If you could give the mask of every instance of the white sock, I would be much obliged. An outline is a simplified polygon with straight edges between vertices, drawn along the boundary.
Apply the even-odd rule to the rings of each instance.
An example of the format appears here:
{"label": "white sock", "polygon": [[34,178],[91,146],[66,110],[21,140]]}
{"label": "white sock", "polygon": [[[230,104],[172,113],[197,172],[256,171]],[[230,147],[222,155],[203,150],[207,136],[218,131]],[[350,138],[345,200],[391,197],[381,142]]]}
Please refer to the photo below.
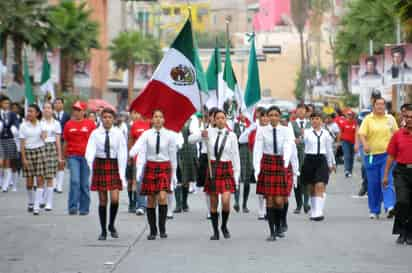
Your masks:
{"label": "white sock", "polygon": [[17,186],[19,178],[18,176],[18,172],[13,172],[12,175],[12,180],[13,184],[12,191],[15,191],[13,192],[17,191]]}
{"label": "white sock", "polygon": [[43,188],[37,188],[35,194],[34,206],[34,210],[39,211],[40,209],[40,202],[41,202],[43,198],[43,194],[44,190]]}
{"label": "white sock", "polygon": [[12,172],[11,168],[8,168],[4,170],[4,174],[2,188],[3,191],[7,191],[12,177],[10,176],[12,176]]}
{"label": "white sock", "polygon": [[314,212],[314,216],[312,217],[318,217],[322,216],[322,207],[321,209],[322,203],[322,197],[316,197],[318,196],[314,197],[314,203],[315,207]]}
{"label": "white sock", "polygon": [[34,193],[33,189],[27,189],[28,205],[31,206],[29,205],[33,206],[34,202]]}
{"label": "white sock", "polygon": [[265,215],[265,199],[263,195],[258,195],[258,216],[260,217],[264,217]]}
{"label": "white sock", "polygon": [[45,204],[46,204],[48,197],[48,192],[46,187],[46,191],[45,188],[43,188],[43,192],[42,197],[40,201],[40,204],[44,205]]}
{"label": "white sock", "polygon": [[167,216],[173,216],[173,205],[174,197],[174,193],[170,193],[169,195],[168,193],[168,209]]}
{"label": "white sock", "polygon": [[325,195],[326,196],[325,194],[324,197],[320,198],[319,211],[320,216],[324,216],[324,208],[326,199]]}
{"label": "white sock", "polygon": [[47,190],[46,209],[52,209],[53,207],[53,199],[54,187],[47,187]]}
{"label": "white sock", "polygon": [[64,176],[64,171],[58,171],[56,175],[56,189],[57,191],[61,191],[63,190]]}

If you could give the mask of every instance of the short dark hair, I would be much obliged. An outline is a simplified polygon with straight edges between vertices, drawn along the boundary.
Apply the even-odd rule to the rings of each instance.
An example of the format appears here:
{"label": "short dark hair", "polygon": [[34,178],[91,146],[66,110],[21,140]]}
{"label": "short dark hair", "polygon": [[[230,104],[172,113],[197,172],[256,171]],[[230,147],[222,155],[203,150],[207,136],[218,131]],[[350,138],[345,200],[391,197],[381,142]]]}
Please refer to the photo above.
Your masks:
{"label": "short dark hair", "polygon": [[101,117],[102,116],[106,113],[111,114],[113,117],[114,119],[116,116],[116,114],[114,110],[110,108],[104,108],[101,113]]}
{"label": "short dark hair", "polygon": [[267,110],[267,114],[268,114],[273,111],[275,111],[279,113],[280,116],[282,114],[280,108],[277,106],[273,106],[269,107],[269,109]]}
{"label": "short dark hair", "polygon": [[386,106],[386,100],[382,97],[378,97],[380,98],[374,98],[373,101],[372,105],[375,106],[376,102],[380,100],[382,100],[385,104],[385,108]]}
{"label": "short dark hair", "polygon": [[158,112],[160,112],[164,117],[164,112],[160,109],[156,109],[152,111],[152,117]]}
{"label": "short dark hair", "polygon": [[402,111],[402,109],[407,110],[408,107],[412,105],[408,103],[403,104],[400,108]]}
{"label": "short dark hair", "polygon": [[268,112],[267,111],[264,107],[260,106],[261,107],[257,107],[255,111],[256,115],[257,113],[261,114],[265,114],[264,115]]}
{"label": "short dark hair", "polygon": [[27,107],[30,108],[31,108],[35,109],[38,114],[38,115],[37,119],[40,120],[42,119],[42,112],[40,108],[37,104],[31,104]]}
{"label": "short dark hair", "polygon": [[215,115],[216,112],[220,110],[220,109],[216,107],[211,107],[213,108],[209,109],[209,114],[208,112],[209,116],[211,116]]}
{"label": "short dark hair", "polygon": [[371,62],[375,65],[373,66],[376,66],[377,62],[376,58],[374,56],[370,56],[366,58],[365,63],[366,64],[370,62]]}
{"label": "short dark hair", "polygon": [[64,99],[62,97],[58,97],[56,98],[55,98],[54,102],[61,101],[62,103],[63,105],[64,103]]}
{"label": "short dark hair", "polygon": [[412,104],[406,104],[405,108],[407,108],[404,110],[408,111],[412,111]]}
{"label": "short dark hair", "polygon": [[214,116],[215,116],[219,113],[223,113],[225,117],[227,116],[226,112],[224,110],[218,109],[214,112]]}
{"label": "short dark hair", "polygon": [[404,47],[400,46],[395,46],[397,47],[393,47],[391,50],[391,54],[392,56],[396,53],[400,53],[402,56],[403,58],[405,55],[405,51]]}
{"label": "short dark hair", "polygon": [[11,101],[9,97],[5,95],[1,95],[0,98],[0,103],[1,103],[6,100]]}
{"label": "short dark hair", "polygon": [[303,103],[301,103],[297,105],[296,109],[304,108],[306,112],[308,110],[306,105]]}
{"label": "short dark hair", "polygon": [[314,118],[318,117],[322,119],[323,121],[323,114],[319,111],[313,111],[310,117],[311,119]]}

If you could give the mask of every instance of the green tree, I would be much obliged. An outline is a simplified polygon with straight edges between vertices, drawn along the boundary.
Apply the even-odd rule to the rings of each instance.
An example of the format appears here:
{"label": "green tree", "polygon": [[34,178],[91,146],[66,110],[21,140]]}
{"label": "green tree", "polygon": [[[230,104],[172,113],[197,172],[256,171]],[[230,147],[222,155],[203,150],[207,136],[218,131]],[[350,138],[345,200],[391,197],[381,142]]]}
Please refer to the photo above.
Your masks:
{"label": "green tree", "polygon": [[144,61],[154,63],[159,63],[161,55],[160,48],[157,41],[151,37],[146,37],[137,31],[126,31],[120,33],[112,42],[109,48],[111,56],[110,57],[114,62],[117,69],[128,70],[128,101],[130,105],[133,97],[135,71],[136,63]]}
{"label": "green tree", "polygon": [[406,41],[411,42],[412,42],[412,1],[408,0],[397,0],[396,9],[396,10],[402,21],[404,28],[406,36]]}
{"label": "green tree", "polygon": [[[3,45],[9,39],[13,42],[14,56],[14,60],[17,66],[16,77],[16,82],[23,83],[22,60],[23,50],[25,45],[29,45],[37,49],[45,48],[53,45],[52,44],[50,33],[51,26],[48,21],[46,15],[48,11],[47,0],[8,0],[6,1],[0,1],[0,33],[2,33],[2,37]],[[3,50],[3,57],[5,58],[7,54],[6,45]]]}
{"label": "green tree", "polygon": [[87,6],[85,2],[78,4],[70,0],[62,0],[58,5],[51,7],[48,18],[53,28],[52,32],[56,39],[61,56],[60,67],[60,85],[63,91],[73,91],[74,85],[74,64],[80,61],[89,59],[90,49],[99,47],[98,38],[98,23],[91,20],[91,10],[87,8]]}

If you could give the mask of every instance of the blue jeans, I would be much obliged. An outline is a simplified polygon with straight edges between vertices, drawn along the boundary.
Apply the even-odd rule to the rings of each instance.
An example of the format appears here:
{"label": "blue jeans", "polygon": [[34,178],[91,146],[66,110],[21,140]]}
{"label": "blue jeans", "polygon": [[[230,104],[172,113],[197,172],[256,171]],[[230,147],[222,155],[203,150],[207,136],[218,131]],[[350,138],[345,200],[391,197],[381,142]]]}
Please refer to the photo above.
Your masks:
{"label": "blue jeans", "polygon": [[142,181],[136,181],[136,209],[145,209],[147,205],[147,201],[146,196],[141,195],[140,193],[141,191]]}
{"label": "blue jeans", "polygon": [[344,158],[344,166],[345,172],[350,173],[352,174],[354,162],[354,144],[351,143],[347,141],[342,141],[342,146]]}
{"label": "blue jeans", "polygon": [[386,152],[383,154],[373,155],[372,162],[369,162],[369,155],[364,155],[364,162],[367,176],[368,184],[368,203],[370,212],[376,214],[380,214],[381,210],[381,204],[383,200],[385,210],[391,209],[395,207],[396,198],[394,189],[393,178],[392,172],[395,164],[392,165],[388,176],[388,187],[384,188],[383,187],[382,183],[387,156]]}
{"label": "blue jeans", "polygon": [[69,156],[68,159],[68,165],[70,172],[70,184],[68,206],[69,211],[74,213],[78,211],[81,214],[85,214],[89,213],[90,204],[89,181],[90,171],[86,160],[84,157],[76,156]]}

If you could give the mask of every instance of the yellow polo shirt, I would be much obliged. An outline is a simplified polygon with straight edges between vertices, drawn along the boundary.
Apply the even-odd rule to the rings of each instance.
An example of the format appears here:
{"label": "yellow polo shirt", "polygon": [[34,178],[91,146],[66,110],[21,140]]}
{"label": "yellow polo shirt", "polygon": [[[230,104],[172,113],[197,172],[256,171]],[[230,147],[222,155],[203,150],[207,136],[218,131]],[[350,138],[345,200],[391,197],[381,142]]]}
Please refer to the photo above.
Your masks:
{"label": "yellow polo shirt", "polygon": [[386,153],[387,147],[393,134],[398,130],[398,126],[395,118],[391,115],[377,116],[372,113],[367,115],[363,121],[359,130],[359,135],[365,136],[368,145],[370,149],[370,153],[374,155]]}

